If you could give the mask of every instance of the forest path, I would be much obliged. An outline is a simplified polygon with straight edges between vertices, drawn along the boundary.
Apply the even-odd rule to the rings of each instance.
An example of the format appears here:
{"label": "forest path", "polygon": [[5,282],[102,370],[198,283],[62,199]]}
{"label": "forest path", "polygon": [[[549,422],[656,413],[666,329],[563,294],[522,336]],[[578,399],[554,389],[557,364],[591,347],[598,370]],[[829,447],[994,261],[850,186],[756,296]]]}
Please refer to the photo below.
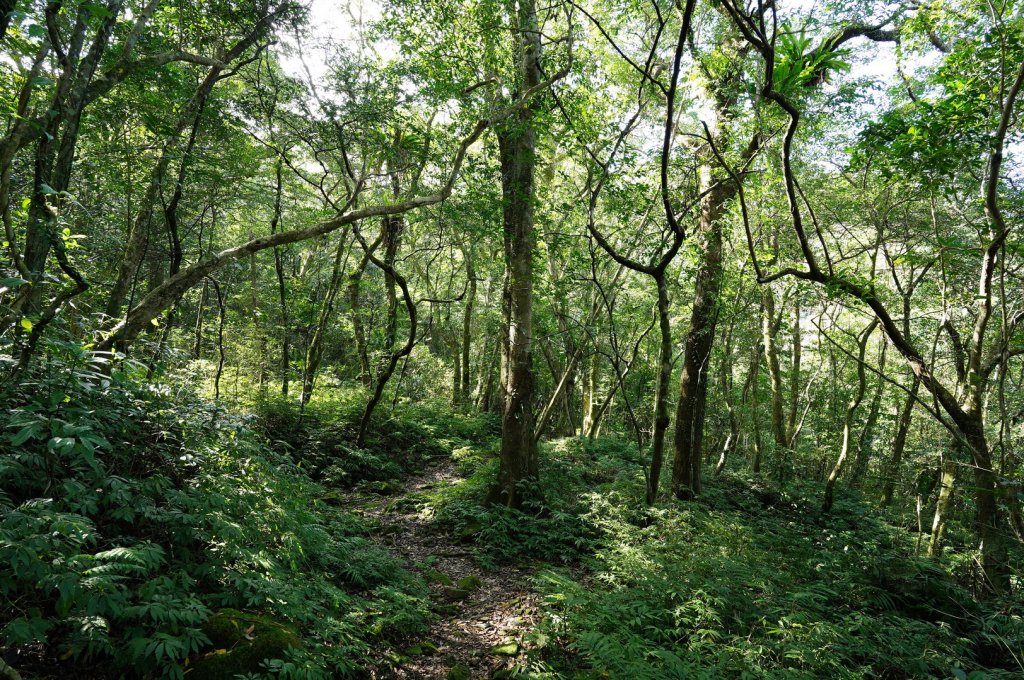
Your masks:
{"label": "forest path", "polygon": [[401,661],[394,669],[375,676],[381,678],[448,678],[455,680],[503,677],[502,671],[523,661],[524,635],[532,630],[539,617],[537,597],[528,583],[534,569],[503,565],[487,570],[476,563],[468,545],[432,524],[432,509],[417,501],[417,494],[461,483],[450,458],[432,460],[423,472],[397,481],[402,491],[385,495],[360,492],[355,500],[360,513],[378,524],[373,539],[394,555],[407,561],[410,568],[430,583],[432,608],[436,616],[430,623],[430,632],[404,650]]}

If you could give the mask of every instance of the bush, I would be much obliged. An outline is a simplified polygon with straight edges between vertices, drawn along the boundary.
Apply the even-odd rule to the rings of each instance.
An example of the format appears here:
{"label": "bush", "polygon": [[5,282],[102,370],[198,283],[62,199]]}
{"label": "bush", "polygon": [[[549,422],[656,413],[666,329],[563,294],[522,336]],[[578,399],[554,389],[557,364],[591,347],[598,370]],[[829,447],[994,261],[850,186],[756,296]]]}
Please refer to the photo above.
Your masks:
{"label": "bush", "polygon": [[[671,503],[647,510],[638,509],[638,498],[620,490],[603,489],[588,496],[589,510],[581,516],[601,533],[594,543],[592,570],[585,584],[558,570],[541,572],[536,583],[544,594],[546,617],[536,637],[548,642],[534,653],[536,666],[584,678],[591,668],[612,677],[649,678],[732,677],[947,677],[976,670],[993,678],[1013,675],[977,646],[989,616],[936,562],[912,556],[908,535],[867,516],[865,508],[848,499],[831,517],[821,518],[811,510],[820,496],[819,486],[791,487],[790,493],[768,492],[747,479],[725,478],[711,483],[699,503]],[[1009,649],[1019,649],[1022,641],[1021,619],[1000,615],[1000,643]],[[1015,668],[1009,656],[1004,667]]]}
{"label": "bush", "polygon": [[473,547],[476,558],[485,565],[523,560],[563,563],[575,562],[587,555],[596,534],[592,523],[584,516],[586,494],[597,485],[635,485],[639,469],[631,458],[629,446],[614,439],[592,441],[571,438],[542,443],[540,452],[543,474],[538,487],[523,494],[528,500],[522,509],[487,504],[486,499],[497,474],[497,447],[484,448],[464,447],[453,452],[458,470],[469,476],[462,484],[435,492],[431,501],[436,505],[436,522]]}
{"label": "bush", "polygon": [[452,449],[471,443],[478,443],[494,436],[495,428],[493,416],[469,416],[453,413],[447,405],[430,403],[417,405],[402,403],[393,414],[383,405],[376,412],[365,446],[361,448],[354,445],[366,397],[360,389],[327,389],[317,392],[304,410],[293,401],[275,397],[257,401],[253,406],[256,413],[255,428],[272,443],[290,452],[294,460],[318,481],[330,486],[346,488],[367,481],[386,481],[422,467],[429,460],[449,455]]}
{"label": "bush", "polygon": [[[106,673],[182,678],[186,664],[200,658],[213,645],[206,623],[215,609],[233,608],[267,616],[298,631],[304,641],[273,665],[278,675],[335,677],[355,674],[379,646],[425,629],[427,587],[366,538],[360,520],[318,500],[325,491],[288,457],[273,452],[244,422],[180,387],[142,384],[130,376],[131,367],[105,376],[83,351],[71,351],[68,357],[52,357],[30,381],[2,396],[11,407],[0,416],[0,437],[9,453],[0,459],[0,589],[5,604],[0,611],[0,637],[12,665],[30,669],[103,667]],[[278,645],[269,657],[284,653]]]}

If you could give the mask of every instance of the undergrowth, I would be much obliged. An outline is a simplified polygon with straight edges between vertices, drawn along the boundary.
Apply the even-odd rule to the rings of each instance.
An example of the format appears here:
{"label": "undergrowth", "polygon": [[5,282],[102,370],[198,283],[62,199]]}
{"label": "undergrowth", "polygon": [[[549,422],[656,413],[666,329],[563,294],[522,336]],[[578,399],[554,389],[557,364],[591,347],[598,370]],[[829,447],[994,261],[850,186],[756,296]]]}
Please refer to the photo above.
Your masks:
{"label": "undergrowth", "polygon": [[8,455],[0,457],[0,640],[9,664],[42,678],[58,669],[78,677],[361,677],[397,658],[393,649],[428,630],[428,588],[369,539],[365,522],[336,506],[340,487],[381,483],[450,456],[461,479],[392,501],[431,512],[437,525],[463,541],[485,567],[508,561],[536,566],[534,585],[542,593],[543,622],[527,635],[527,660],[518,675],[539,678],[799,678],[1020,677],[1024,655],[1024,607],[1015,600],[980,601],[957,578],[960,561],[918,558],[914,534],[884,522],[856,493],[845,493],[828,517],[819,513],[820,485],[800,482],[780,491],[755,478],[728,474],[708,481],[700,500],[644,506],[642,467],[631,444],[613,438],[556,440],[541,445],[541,482],[523,494],[530,499],[520,510],[485,502],[497,472],[498,430],[494,417],[457,415],[442,403],[382,408],[366,447],[352,446],[362,403],[358,390],[326,390],[305,408],[270,397],[248,405],[254,415],[236,415],[179,385],[146,383],[133,365],[106,372],[87,354],[68,345],[61,359],[55,350],[30,381],[3,395],[15,407],[0,417],[0,438]]}
{"label": "undergrowth", "polygon": [[395,410],[382,406],[377,410],[364,447],[356,446],[359,423],[367,397],[364,391],[356,389],[331,389],[317,394],[304,409],[293,399],[264,395],[249,406],[256,415],[254,426],[276,449],[286,452],[315,479],[333,487],[351,487],[363,482],[387,481],[420,469],[431,460],[446,456],[459,447],[474,446],[494,437],[501,429],[496,419],[488,415],[465,415],[453,412],[447,404],[427,402],[417,404],[401,403]]}
{"label": "undergrowth", "polygon": [[205,626],[213,613],[230,608],[261,614],[296,629],[300,638],[255,668],[235,669],[278,677],[308,678],[357,676],[383,654],[394,640],[424,632],[428,608],[426,585],[368,539],[361,520],[324,502],[325,492],[292,457],[269,445],[242,420],[180,386],[149,384],[131,374],[143,371],[130,365],[108,373],[88,354],[70,345],[50,354],[42,369],[3,397],[14,407],[0,415],[0,548],[0,642],[9,665],[41,678],[57,668],[76,677],[201,677],[203,665],[219,654]]}
{"label": "undergrowth", "polygon": [[542,481],[522,511],[484,503],[497,468],[494,450],[468,449],[456,452],[457,467],[467,477],[462,484],[429,493],[423,502],[436,508],[436,522],[465,539],[482,563],[532,561],[538,568],[534,581],[543,598],[544,622],[529,634],[530,661],[519,670],[521,676],[540,678],[824,678],[1001,678],[1021,677],[1024,646],[1024,607],[1014,601],[980,602],[949,573],[956,565],[915,556],[915,540],[906,530],[886,524],[854,493],[844,494],[828,517],[820,515],[820,484],[790,484],[784,492],[754,478],[728,474],[708,481],[705,493],[695,502],[664,500],[652,509],[643,505],[643,479],[633,447],[609,437],[593,441],[570,439],[546,443],[541,450]]}

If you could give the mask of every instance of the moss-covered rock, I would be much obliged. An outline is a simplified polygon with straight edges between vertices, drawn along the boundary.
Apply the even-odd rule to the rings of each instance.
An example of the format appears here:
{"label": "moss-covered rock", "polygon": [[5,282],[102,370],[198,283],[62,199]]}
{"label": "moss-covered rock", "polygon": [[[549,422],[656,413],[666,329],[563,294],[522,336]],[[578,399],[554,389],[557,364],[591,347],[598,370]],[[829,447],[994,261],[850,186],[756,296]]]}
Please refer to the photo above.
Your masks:
{"label": "moss-covered rock", "polygon": [[291,627],[264,616],[231,609],[223,609],[214,614],[203,626],[203,631],[211,641],[213,649],[199,656],[191,663],[187,677],[191,680],[216,680],[233,677],[237,674],[261,673],[260,663],[266,659],[284,658],[289,649],[301,647],[302,642],[297,632]]}
{"label": "moss-covered rock", "polygon": [[482,580],[474,574],[460,578],[454,586],[443,588],[443,594],[447,601],[454,602],[468,599],[473,592],[481,588],[483,584]]}
{"label": "moss-covered rock", "polygon": [[434,568],[428,568],[423,571],[423,578],[429,583],[435,583],[441,585],[450,587],[454,586],[454,583],[448,575]]}
{"label": "moss-covered rock", "polygon": [[387,480],[368,482],[362,486],[368,491],[380,495],[395,495],[401,493],[403,489],[400,484]]}
{"label": "moss-covered rock", "polygon": [[517,642],[513,641],[509,641],[492,648],[491,653],[500,656],[515,656],[519,651],[519,646]]}
{"label": "moss-covered rock", "polygon": [[447,672],[447,680],[470,680],[470,674],[471,672],[468,666],[461,664],[454,666]]}
{"label": "moss-covered rock", "polygon": [[469,575],[458,579],[457,586],[460,590],[471,591],[475,591],[482,587],[483,583],[479,577],[475,575]]}

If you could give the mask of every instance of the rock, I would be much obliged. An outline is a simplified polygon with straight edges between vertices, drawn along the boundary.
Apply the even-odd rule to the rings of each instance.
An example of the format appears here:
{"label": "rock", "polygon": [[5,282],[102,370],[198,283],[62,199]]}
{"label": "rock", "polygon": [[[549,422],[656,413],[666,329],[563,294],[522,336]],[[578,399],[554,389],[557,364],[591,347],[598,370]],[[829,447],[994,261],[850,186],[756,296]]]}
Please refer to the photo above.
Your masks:
{"label": "rock", "polygon": [[450,669],[447,674],[447,680],[470,680],[471,676],[471,672],[468,666],[462,664],[458,664]]}
{"label": "rock", "polygon": [[436,569],[430,568],[423,571],[424,578],[427,582],[439,584],[445,586],[451,587],[455,585],[451,578],[446,574]]}
{"label": "rock", "polygon": [[260,663],[266,659],[284,659],[289,649],[302,647],[302,642],[297,632],[291,627],[264,616],[231,609],[221,609],[203,624],[202,629],[213,645],[213,650],[196,657],[190,664],[188,680],[217,680],[252,673],[262,673]]}
{"label": "rock", "polygon": [[367,491],[381,495],[394,495],[402,492],[402,487],[395,483],[388,481],[379,481],[375,482],[367,483]]}
{"label": "rock", "polygon": [[475,535],[479,533],[483,529],[483,525],[478,522],[471,522],[462,528],[459,532],[459,540],[464,543],[471,542]]}
{"label": "rock", "polygon": [[493,647],[490,653],[500,656],[514,656],[518,654],[519,650],[518,642],[512,641]]}
{"label": "rock", "polygon": [[462,601],[466,599],[471,595],[471,591],[462,589],[457,587],[447,587],[442,590],[446,601],[453,602]]}
{"label": "rock", "polygon": [[456,616],[460,613],[460,609],[459,605],[453,604],[439,604],[434,607],[434,611],[443,618],[448,618]]}
{"label": "rock", "polygon": [[461,601],[467,599],[475,591],[481,588],[483,584],[481,579],[473,574],[459,579],[454,587],[446,587],[443,591],[445,598],[450,601]]}
{"label": "rock", "polygon": [[321,500],[328,504],[337,507],[346,505],[346,495],[338,490],[333,490],[325,493],[321,498]]}
{"label": "rock", "polygon": [[469,592],[477,590],[482,587],[483,583],[479,577],[475,575],[469,575],[459,579],[457,586],[460,590],[464,590]]}

